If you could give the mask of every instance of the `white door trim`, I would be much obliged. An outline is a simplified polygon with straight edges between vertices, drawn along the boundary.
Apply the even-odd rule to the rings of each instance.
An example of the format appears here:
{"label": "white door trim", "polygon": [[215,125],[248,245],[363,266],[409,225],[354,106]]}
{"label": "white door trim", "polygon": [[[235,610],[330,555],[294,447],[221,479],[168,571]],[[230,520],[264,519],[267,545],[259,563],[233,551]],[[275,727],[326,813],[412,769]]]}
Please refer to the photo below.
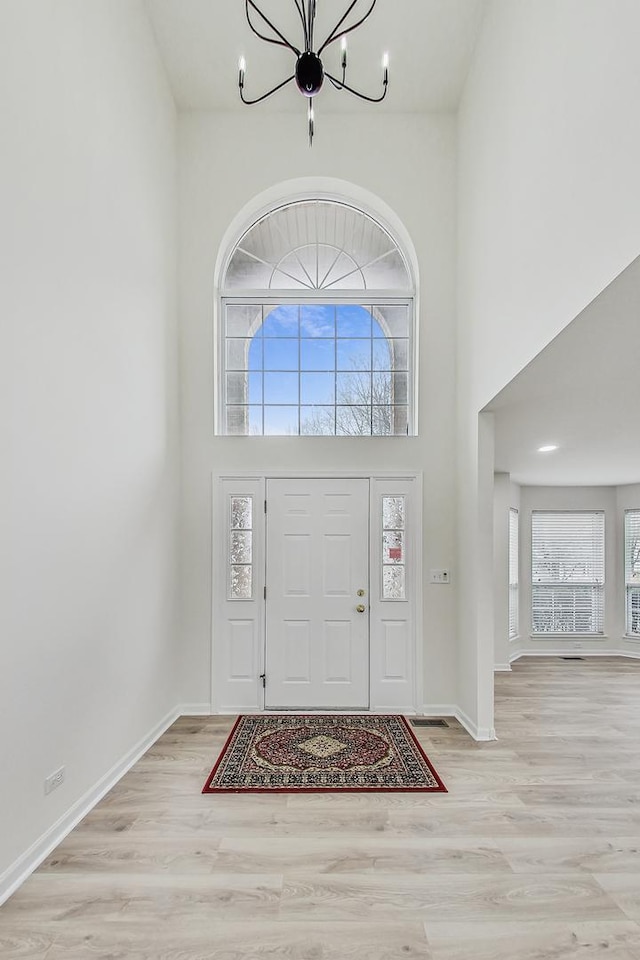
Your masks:
{"label": "white door trim", "polygon": [[[226,683],[220,672],[225,661],[225,646],[228,627],[227,576],[227,553],[226,504],[224,491],[236,484],[255,490],[257,499],[263,498],[267,479],[295,478],[300,479],[366,479],[370,481],[370,530],[373,523],[373,512],[387,483],[393,496],[393,483],[408,484],[413,545],[407,570],[408,596],[412,597],[411,609],[410,667],[413,674],[404,694],[395,694],[392,683],[388,687],[391,696],[387,705],[383,697],[370,697],[371,712],[416,713],[421,711],[423,700],[423,523],[422,519],[423,475],[417,471],[379,471],[368,473],[360,471],[288,471],[269,471],[268,475],[253,471],[212,473],[212,534],[211,659],[210,667],[211,713],[233,714],[265,711],[264,692],[259,677],[265,670],[264,618],[265,552],[265,530],[263,509],[255,510],[256,522],[261,522],[261,530],[256,529],[256,556],[261,568],[254,571],[253,620],[260,639],[250,656],[256,671],[255,683],[248,668],[245,676],[241,674],[237,683]],[[374,544],[370,542],[370,566],[372,579],[376,574],[376,555]],[[370,694],[373,690],[377,670],[372,651],[370,666]],[[370,632],[373,638],[373,619]]]}

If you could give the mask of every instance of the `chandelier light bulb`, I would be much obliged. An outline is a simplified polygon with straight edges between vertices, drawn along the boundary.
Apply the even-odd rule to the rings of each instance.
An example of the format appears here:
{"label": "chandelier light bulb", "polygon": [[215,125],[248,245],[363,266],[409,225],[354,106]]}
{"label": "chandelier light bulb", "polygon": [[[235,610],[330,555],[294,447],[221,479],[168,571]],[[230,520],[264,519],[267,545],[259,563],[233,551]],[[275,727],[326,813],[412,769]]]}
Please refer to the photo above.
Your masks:
{"label": "chandelier light bulb", "polygon": [[347,62],[347,41],[345,35],[341,39],[341,66],[343,71],[346,70]]}
{"label": "chandelier light bulb", "polygon": [[240,56],[238,65],[239,77],[239,85],[241,89],[244,85],[245,74],[246,68],[246,62],[244,56]]}
{"label": "chandelier light bulb", "polygon": [[385,52],[382,59],[383,75],[383,82],[385,86],[388,84],[389,53]]}
{"label": "chandelier light bulb", "polygon": [[309,146],[312,146],[314,133],[314,113],[313,100],[309,98],[308,107],[308,124]]}

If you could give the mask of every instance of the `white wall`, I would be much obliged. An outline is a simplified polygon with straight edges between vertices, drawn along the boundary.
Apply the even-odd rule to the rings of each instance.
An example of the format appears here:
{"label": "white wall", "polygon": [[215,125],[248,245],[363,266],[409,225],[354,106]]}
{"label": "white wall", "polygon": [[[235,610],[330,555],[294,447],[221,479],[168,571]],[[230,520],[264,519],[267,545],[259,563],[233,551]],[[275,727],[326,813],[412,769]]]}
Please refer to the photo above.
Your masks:
{"label": "white wall", "polygon": [[[454,567],[455,253],[455,126],[453,118],[367,114],[338,118],[325,115],[319,108],[313,150],[307,147],[303,106],[298,116],[265,114],[258,106],[239,115],[191,114],[180,117],[180,282],[184,468],[183,509],[185,520],[184,546],[183,700],[207,702],[210,696],[209,671],[211,648],[211,472],[241,475],[248,471],[329,471],[424,470],[424,567]],[[409,232],[417,251],[420,273],[420,437],[343,440],[316,438],[259,438],[213,437],[214,369],[212,355],[214,310],[213,279],[218,248],[231,221],[252,198],[284,181],[301,177],[335,177],[371,192],[391,207]],[[425,702],[429,704],[456,703],[455,616],[454,587],[425,586],[424,624]]]}
{"label": "white wall", "polygon": [[[0,338],[2,444],[0,656],[1,764],[4,773],[0,801],[0,889],[16,875],[8,867],[44,833],[175,706],[177,463],[177,370],[175,312],[175,111],[142,7],[136,0],[5,0],[0,6],[0,111],[3,119],[0,161]],[[67,779],[59,789],[45,798],[43,778],[64,763]]]}
{"label": "white wall", "polygon": [[[475,584],[491,562],[491,543],[477,531],[488,504],[478,501],[478,411],[636,256],[640,249],[640,127],[637,37],[640,32],[640,4],[635,0],[493,0],[489,3],[459,113],[458,462],[459,574],[466,584]],[[492,720],[479,705],[477,683],[492,683],[487,665],[493,658],[493,640],[479,618],[477,603],[469,605],[467,594],[459,616],[460,690],[464,709],[484,726]]]}
{"label": "white wall", "polygon": [[479,410],[617,275],[640,253],[640,114],[637,108],[640,97],[637,38],[640,33],[640,5],[634,0],[490,0],[460,109],[461,300],[468,326],[469,351],[473,358],[471,394]]}

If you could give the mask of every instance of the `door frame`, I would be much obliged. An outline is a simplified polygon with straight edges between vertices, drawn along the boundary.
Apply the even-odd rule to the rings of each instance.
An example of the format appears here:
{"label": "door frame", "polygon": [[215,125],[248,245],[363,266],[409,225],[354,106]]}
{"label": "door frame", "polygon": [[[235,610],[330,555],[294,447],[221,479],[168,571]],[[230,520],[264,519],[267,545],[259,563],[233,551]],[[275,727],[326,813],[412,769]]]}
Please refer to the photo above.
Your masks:
{"label": "door frame", "polygon": [[[220,669],[225,662],[224,638],[228,620],[225,611],[231,601],[227,602],[227,511],[225,489],[232,487],[251,489],[257,502],[265,498],[267,479],[369,479],[369,559],[370,583],[373,578],[379,545],[375,541],[375,509],[385,485],[404,484],[409,504],[413,544],[408,555],[407,576],[407,594],[410,605],[411,630],[409,658],[412,674],[402,703],[384,703],[384,697],[372,696],[376,677],[372,645],[374,619],[372,594],[369,621],[369,711],[377,713],[418,713],[423,702],[423,578],[423,476],[421,471],[297,471],[285,470],[264,472],[244,471],[236,473],[214,472],[212,478],[211,631],[210,689],[212,714],[266,713],[264,690],[259,678],[265,671],[266,630],[265,603],[263,595],[266,571],[266,524],[262,505],[255,510],[256,558],[257,576],[254,583],[253,614],[254,639],[251,666],[231,695],[223,686]],[[250,674],[255,669],[255,684]],[[395,495],[391,488],[387,495]]]}

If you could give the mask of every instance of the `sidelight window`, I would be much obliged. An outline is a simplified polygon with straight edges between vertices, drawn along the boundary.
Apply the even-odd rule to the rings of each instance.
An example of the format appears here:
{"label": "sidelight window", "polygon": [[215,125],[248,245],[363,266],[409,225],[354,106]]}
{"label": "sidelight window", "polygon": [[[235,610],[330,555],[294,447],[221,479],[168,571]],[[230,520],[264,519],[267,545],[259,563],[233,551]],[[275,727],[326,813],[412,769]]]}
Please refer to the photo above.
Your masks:
{"label": "sidelight window", "polygon": [[229,512],[228,591],[228,600],[251,600],[253,595],[253,496],[232,496],[229,500],[230,507]]}
{"label": "sidelight window", "polygon": [[382,496],[382,600],[406,600],[405,555],[405,498],[403,494],[399,496]]}

